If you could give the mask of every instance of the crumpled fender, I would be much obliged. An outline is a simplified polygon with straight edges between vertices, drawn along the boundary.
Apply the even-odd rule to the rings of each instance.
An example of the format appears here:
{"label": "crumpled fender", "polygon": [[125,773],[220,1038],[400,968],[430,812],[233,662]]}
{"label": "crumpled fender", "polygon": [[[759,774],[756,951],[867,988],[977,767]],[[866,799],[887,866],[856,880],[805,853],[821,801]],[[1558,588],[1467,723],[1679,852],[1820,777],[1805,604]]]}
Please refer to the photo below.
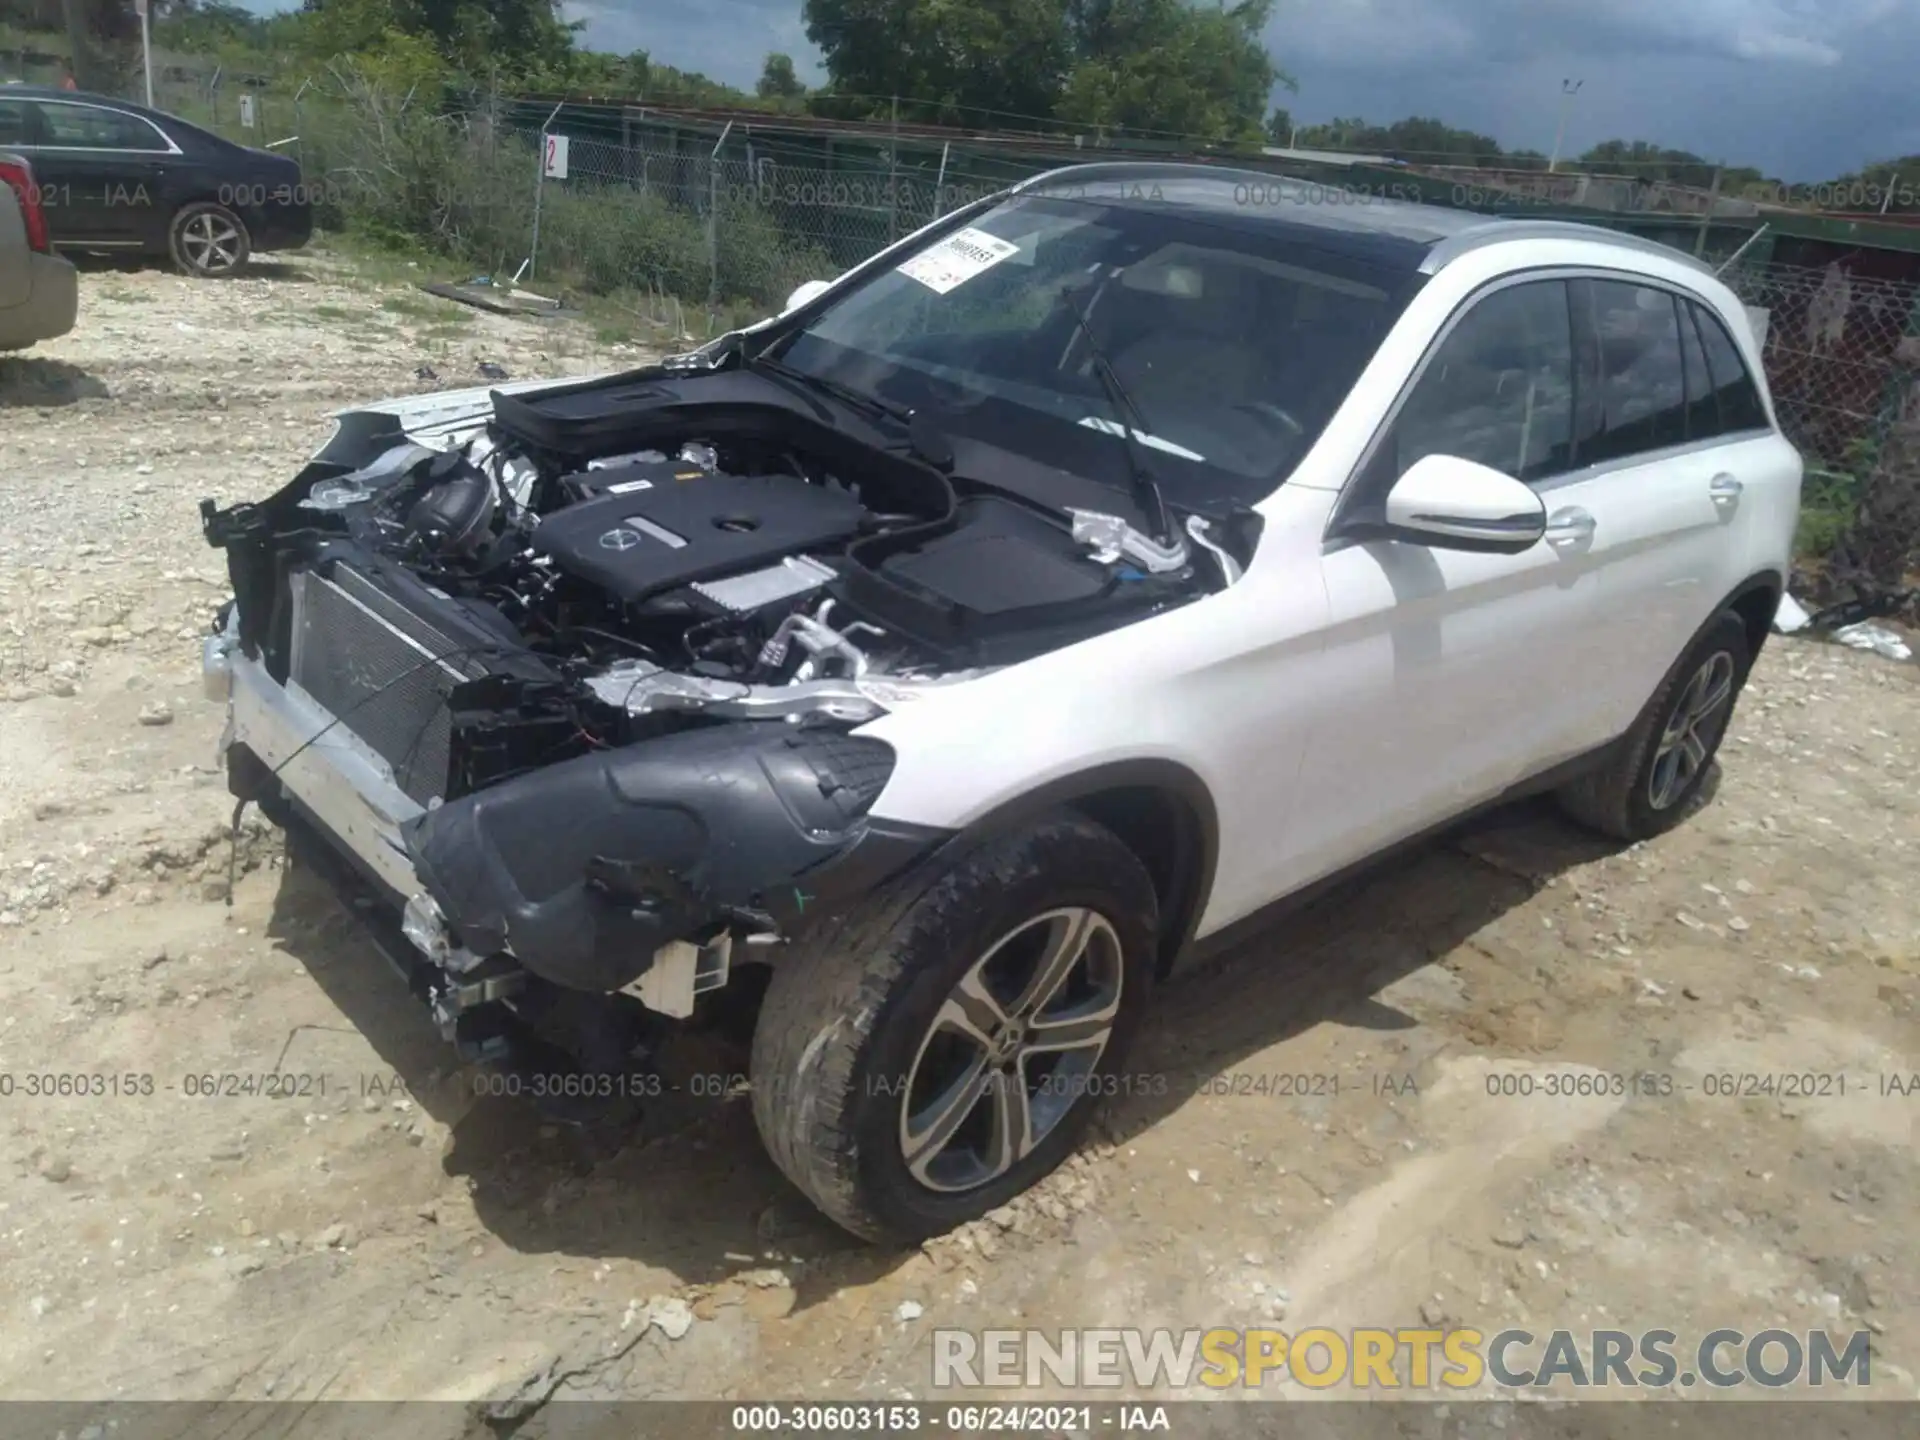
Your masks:
{"label": "crumpled fender", "polygon": [[631,982],[647,969],[657,948],[745,914],[781,920],[804,912],[811,897],[797,881],[853,850],[870,828],[864,816],[892,773],[895,753],[879,740],[773,722],[745,722],[686,731],[564,761],[431,809],[403,826],[403,840],[418,873],[462,945],[477,955],[509,950],[526,969],[561,986],[606,992]]}

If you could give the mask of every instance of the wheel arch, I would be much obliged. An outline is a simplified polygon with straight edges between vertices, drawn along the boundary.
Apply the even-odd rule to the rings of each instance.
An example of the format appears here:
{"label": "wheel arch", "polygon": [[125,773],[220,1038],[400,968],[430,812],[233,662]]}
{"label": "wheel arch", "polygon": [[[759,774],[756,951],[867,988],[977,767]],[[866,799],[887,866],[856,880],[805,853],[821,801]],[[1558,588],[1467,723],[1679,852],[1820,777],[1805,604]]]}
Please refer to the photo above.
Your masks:
{"label": "wheel arch", "polygon": [[1011,830],[1052,810],[1072,809],[1110,830],[1137,856],[1153,878],[1159,910],[1159,947],[1155,968],[1163,977],[1190,943],[1212,887],[1218,852],[1218,814],[1210,789],[1196,772],[1176,760],[1142,757],[1101,765],[1040,785],[972,822],[962,834],[972,838]]}
{"label": "wheel arch", "polygon": [[1749,649],[1749,662],[1757,658],[1771,630],[1781,600],[1785,592],[1785,578],[1779,571],[1767,570],[1750,576],[1725,597],[1703,624],[1703,629],[1721,612],[1730,610],[1741,619],[1746,629]]}

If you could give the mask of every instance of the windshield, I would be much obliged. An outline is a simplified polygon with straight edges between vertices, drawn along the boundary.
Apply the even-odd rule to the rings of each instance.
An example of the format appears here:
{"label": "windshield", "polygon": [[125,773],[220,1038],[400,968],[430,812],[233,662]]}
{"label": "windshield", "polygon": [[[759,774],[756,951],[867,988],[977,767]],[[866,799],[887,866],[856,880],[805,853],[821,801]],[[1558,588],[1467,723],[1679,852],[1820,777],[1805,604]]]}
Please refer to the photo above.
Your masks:
{"label": "windshield", "polygon": [[786,340],[778,357],[793,369],[938,416],[948,428],[1117,484],[1126,482],[1118,415],[1097,371],[1102,354],[1139,415],[1154,473],[1171,500],[1263,498],[1293,468],[1336,408],[1400,308],[1407,277],[1298,238],[1286,226],[1224,223],[1177,210],[1033,196],[1012,199],[864,283]]}

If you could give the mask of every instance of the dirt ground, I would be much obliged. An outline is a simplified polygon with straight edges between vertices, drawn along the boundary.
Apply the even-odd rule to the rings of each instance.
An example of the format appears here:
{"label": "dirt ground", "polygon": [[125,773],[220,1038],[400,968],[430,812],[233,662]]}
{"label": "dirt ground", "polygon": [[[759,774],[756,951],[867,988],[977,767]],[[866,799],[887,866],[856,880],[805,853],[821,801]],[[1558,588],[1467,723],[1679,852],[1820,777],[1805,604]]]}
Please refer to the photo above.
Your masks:
{"label": "dirt ground", "polygon": [[[1330,900],[1224,962],[1166,987],[1132,1070],[1146,1078],[1106,1116],[1101,1139],[1037,1194],[920,1251],[860,1247],[812,1215],[761,1154],[744,1098],[693,1082],[614,1151],[476,1089],[344,911],[257,820],[244,834],[229,908],[228,800],[212,762],[220,714],[198,691],[198,637],[226,582],[197,528],[197,501],[257,497],[283,482],[322,438],[327,411],[384,394],[477,383],[482,359],[520,376],[628,365],[658,336],[615,350],[584,327],[483,316],[318,255],[222,286],[151,271],[89,273],[77,333],[0,367],[0,966],[9,1000],[0,1010],[0,1393],[12,1398],[892,1397],[927,1394],[932,1326],[1476,1325],[1873,1330],[1873,1395],[1912,1400],[1920,1367],[1915,1097],[1882,1092],[1919,1069],[1920,666],[1776,637],[1743,700],[1713,803],[1662,841],[1614,853],[1535,807],[1506,812]],[[1714,1076],[1845,1075],[1845,1095],[1721,1097]],[[1548,1097],[1548,1076],[1667,1075],[1671,1093]],[[300,1096],[204,1095],[202,1077],[273,1072],[312,1077]],[[31,1075],[117,1075],[126,1094],[34,1095]]]}

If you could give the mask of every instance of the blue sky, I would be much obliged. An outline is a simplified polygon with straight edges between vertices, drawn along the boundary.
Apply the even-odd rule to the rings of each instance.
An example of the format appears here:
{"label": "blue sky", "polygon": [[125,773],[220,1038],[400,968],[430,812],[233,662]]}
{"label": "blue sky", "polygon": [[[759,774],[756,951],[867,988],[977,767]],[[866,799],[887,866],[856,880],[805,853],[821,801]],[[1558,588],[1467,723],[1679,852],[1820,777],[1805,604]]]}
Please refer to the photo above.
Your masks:
{"label": "blue sky", "polygon": [[[1797,180],[1823,179],[1874,158],[1920,152],[1920,5],[1913,0],[1279,0],[1266,38],[1277,62],[1299,80],[1299,92],[1274,96],[1304,122],[1358,115],[1380,122],[1420,113],[1493,135],[1504,144],[1550,150],[1559,116],[1563,78],[1584,82],[1568,113],[1568,152],[1607,138],[1649,139]],[[824,78],[800,17],[801,0],[565,0],[567,16],[586,21],[585,41],[598,50],[647,50],[659,60],[749,86],[770,49],[792,54],[804,79]],[[246,0],[257,10],[284,8],[267,0]]]}

